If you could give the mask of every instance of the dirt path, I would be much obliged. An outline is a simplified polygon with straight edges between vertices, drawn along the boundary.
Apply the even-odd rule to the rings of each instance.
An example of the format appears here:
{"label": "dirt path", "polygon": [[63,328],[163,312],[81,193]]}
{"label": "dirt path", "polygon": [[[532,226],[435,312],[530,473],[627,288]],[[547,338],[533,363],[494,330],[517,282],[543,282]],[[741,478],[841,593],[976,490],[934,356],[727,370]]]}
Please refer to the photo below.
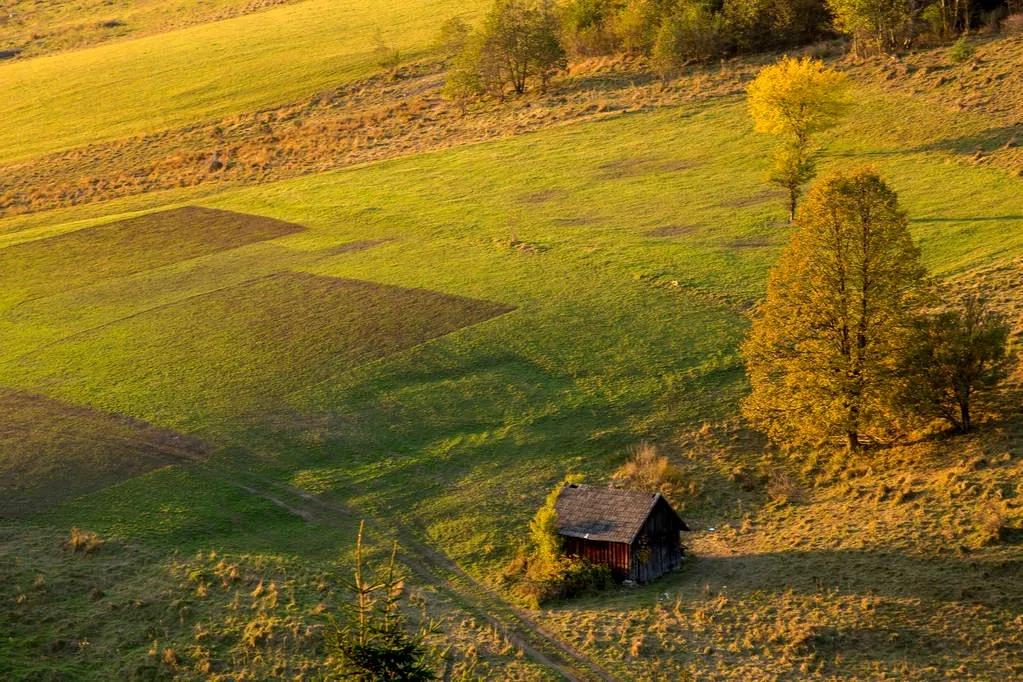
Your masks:
{"label": "dirt path", "polygon": [[221,481],[255,495],[308,522],[338,527],[343,519],[350,524],[364,519],[371,538],[379,542],[398,541],[399,558],[424,584],[434,587],[468,612],[486,622],[537,664],[573,682],[595,680],[614,682],[617,678],[598,664],[541,626],[525,611],[510,604],[491,589],[475,580],[445,555],[422,541],[408,529],[372,518],[340,502],[235,468],[211,462],[187,449],[168,444],[163,448],[168,456],[184,464],[200,467]]}

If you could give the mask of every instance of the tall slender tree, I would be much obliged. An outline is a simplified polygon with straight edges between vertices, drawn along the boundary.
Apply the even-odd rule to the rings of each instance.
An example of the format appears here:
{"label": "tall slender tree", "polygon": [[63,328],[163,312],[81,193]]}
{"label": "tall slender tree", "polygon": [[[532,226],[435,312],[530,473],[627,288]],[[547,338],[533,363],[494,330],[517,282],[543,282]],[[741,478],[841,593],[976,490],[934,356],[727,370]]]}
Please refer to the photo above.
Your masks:
{"label": "tall slender tree", "polygon": [[836,124],[847,107],[846,84],[845,75],[825,66],[821,61],[808,58],[798,59],[785,57],[777,63],[762,70],[748,88],[748,105],[757,131],[775,136],[779,143],[775,155],[770,179],[788,192],[789,219],[794,220],[798,201],[804,186],[815,174],[816,137]]}
{"label": "tall slender tree", "polygon": [[890,414],[888,396],[897,386],[898,366],[911,322],[911,313],[925,274],[895,193],[872,169],[826,177],[811,189],[797,216],[794,233],[769,281],[766,300],[759,306],[743,349],[752,390],[743,405],[744,414],[778,443],[804,445],[840,437],[849,450],[859,450],[864,432],[884,427]]}

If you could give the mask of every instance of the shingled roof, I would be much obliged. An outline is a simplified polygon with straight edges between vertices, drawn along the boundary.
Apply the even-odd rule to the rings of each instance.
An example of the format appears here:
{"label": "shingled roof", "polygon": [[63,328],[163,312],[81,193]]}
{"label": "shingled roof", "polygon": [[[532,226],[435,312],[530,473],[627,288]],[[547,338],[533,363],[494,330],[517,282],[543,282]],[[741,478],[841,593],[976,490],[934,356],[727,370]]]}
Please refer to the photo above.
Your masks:
{"label": "shingled roof", "polygon": [[[577,484],[568,484],[562,490],[556,503],[558,533],[565,536],[582,538],[589,540],[631,544],[638,534],[653,508],[662,497],[659,493],[648,493],[621,489],[594,487]],[[683,522],[683,529],[688,529]]]}

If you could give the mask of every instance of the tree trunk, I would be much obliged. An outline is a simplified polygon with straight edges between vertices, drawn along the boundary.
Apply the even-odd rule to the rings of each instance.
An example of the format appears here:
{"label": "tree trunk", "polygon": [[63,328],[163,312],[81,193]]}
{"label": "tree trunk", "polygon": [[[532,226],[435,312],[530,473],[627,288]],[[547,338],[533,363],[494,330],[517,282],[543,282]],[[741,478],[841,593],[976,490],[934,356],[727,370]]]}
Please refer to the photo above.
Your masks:
{"label": "tree trunk", "polygon": [[960,400],[959,409],[960,407],[960,427],[962,432],[966,433],[970,431],[972,427],[969,399]]}
{"label": "tree trunk", "polygon": [[796,213],[798,198],[798,187],[792,186],[789,189],[789,222],[794,224]]}
{"label": "tree trunk", "polygon": [[857,452],[860,448],[860,444],[858,432],[854,430],[847,431],[847,452]]}

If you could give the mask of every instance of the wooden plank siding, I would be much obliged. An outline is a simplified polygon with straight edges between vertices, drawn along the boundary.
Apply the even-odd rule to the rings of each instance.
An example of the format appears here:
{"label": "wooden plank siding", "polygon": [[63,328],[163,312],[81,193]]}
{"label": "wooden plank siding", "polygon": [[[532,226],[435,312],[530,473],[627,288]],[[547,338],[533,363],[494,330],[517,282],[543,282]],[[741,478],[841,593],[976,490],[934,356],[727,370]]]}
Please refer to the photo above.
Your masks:
{"label": "wooden plank siding", "polygon": [[662,497],[651,511],[630,548],[631,563],[628,578],[637,582],[646,583],[669,571],[677,569],[682,564],[683,556],[680,533],[683,529],[678,517]]}
{"label": "wooden plank siding", "polygon": [[564,551],[569,556],[584,558],[594,563],[608,565],[611,569],[616,580],[623,580],[629,577],[631,566],[630,559],[631,549],[629,544],[586,540],[582,538],[565,537]]}

